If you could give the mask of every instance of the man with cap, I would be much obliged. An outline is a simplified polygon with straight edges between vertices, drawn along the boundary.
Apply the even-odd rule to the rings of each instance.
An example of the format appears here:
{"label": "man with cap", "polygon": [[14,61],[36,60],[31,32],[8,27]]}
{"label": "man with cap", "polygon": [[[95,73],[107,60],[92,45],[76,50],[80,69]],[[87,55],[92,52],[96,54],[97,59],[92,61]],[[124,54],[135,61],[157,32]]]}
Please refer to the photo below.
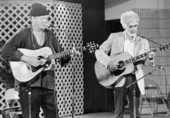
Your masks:
{"label": "man with cap", "polygon": [[[12,37],[4,46],[2,50],[2,57],[5,58],[9,59],[11,61],[22,61],[26,63],[27,63],[33,67],[37,67],[43,65],[46,61],[46,59],[39,59],[36,57],[29,56],[21,51],[20,52],[19,48],[23,48],[31,50],[35,50],[40,49],[44,47],[50,47],[50,48],[53,53],[57,53],[63,51],[62,47],[60,45],[58,40],[55,36],[53,32],[47,28],[49,23],[48,19],[49,13],[49,12],[46,8],[46,7],[41,4],[37,3],[34,3],[30,12],[30,16],[32,24],[31,27],[28,27],[22,30]],[[39,118],[40,107],[42,108],[43,112],[45,118],[58,118],[58,111],[56,99],[55,86],[55,77],[54,68],[50,68],[49,70],[43,71],[36,76],[34,78],[27,82],[19,82],[19,94],[23,118]],[[69,55],[58,60],[62,67],[63,66],[67,65],[71,58],[71,56]],[[72,51],[72,55],[77,54],[77,52],[74,48]]]}

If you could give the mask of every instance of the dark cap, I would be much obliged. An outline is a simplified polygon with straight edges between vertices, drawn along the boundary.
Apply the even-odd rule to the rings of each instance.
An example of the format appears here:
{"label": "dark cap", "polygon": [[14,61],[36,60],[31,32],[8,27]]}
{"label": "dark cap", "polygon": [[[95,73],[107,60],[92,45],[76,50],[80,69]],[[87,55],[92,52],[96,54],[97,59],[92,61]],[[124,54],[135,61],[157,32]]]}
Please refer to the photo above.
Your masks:
{"label": "dark cap", "polygon": [[50,10],[49,12],[46,8],[46,7],[41,4],[37,3],[33,3],[35,4],[32,4],[32,8],[29,14],[31,16],[40,16],[49,15]]}

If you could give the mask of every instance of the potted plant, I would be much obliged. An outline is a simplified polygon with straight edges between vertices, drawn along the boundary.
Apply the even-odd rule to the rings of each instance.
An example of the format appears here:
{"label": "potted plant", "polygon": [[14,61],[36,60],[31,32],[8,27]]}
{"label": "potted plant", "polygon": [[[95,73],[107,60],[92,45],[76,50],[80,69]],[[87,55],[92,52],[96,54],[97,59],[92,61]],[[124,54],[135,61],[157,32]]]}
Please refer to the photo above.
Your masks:
{"label": "potted plant", "polygon": [[[6,88],[6,89],[11,88],[15,87],[14,86],[14,78],[11,71],[9,61],[7,59],[3,59],[0,55],[0,82],[3,83],[4,83],[4,84]],[[4,44],[5,43],[1,41],[0,43],[0,47],[2,50],[2,47]]]}

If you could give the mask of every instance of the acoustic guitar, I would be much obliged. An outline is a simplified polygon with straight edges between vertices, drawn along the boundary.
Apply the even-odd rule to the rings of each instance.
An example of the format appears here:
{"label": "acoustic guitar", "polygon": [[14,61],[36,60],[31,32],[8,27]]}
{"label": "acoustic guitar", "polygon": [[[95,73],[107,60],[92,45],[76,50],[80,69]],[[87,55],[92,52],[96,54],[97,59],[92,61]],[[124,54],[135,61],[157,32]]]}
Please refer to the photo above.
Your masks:
{"label": "acoustic guitar", "polygon": [[153,52],[160,51],[158,50],[162,51],[162,50],[164,51],[165,49],[169,49],[170,45],[170,43],[163,45],[156,49],[151,50],[148,52],[142,54],[135,57],[131,57],[131,55],[129,53],[125,52],[119,54],[113,57],[111,57],[112,60],[117,63],[117,67],[119,68],[113,72],[111,72],[100,63],[101,62],[96,61],[95,64],[94,69],[95,67],[95,72],[98,82],[103,86],[107,88],[112,88],[111,85],[118,81],[120,81],[121,78],[125,75],[133,72],[134,68],[134,64],[133,63],[142,59],[143,59],[148,56],[149,53],[153,51]]}
{"label": "acoustic guitar", "polygon": [[[38,59],[44,59],[46,60],[45,64],[41,65],[37,67],[34,67],[25,62],[21,61],[10,61],[10,64],[13,75],[15,79],[21,82],[27,82],[31,80],[37,75],[41,72],[44,71],[49,70],[54,62],[54,59],[59,59],[68,55],[71,55],[72,53],[72,51],[70,50],[64,51],[54,54],[53,53],[50,47],[44,47],[36,50],[32,50],[21,48],[19,48],[19,49],[23,54],[28,56],[35,57]],[[86,51],[89,51],[89,53],[92,53],[97,49],[98,45],[93,42],[90,42],[86,44],[87,45],[80,48],[75,49],[77,50]],[[48,56],[47,58],[45,57]]]}

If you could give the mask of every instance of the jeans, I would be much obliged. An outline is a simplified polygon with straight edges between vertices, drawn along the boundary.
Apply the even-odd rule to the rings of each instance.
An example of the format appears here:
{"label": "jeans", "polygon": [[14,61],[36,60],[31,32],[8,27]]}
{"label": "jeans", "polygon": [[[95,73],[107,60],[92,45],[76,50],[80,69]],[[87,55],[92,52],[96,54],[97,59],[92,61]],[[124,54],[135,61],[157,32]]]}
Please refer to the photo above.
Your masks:
{"label": "jeans", "polygon": [[[125,102],[128,96],[129,103],[129,107],[131,118],[133,118],[133,112],[134,114],[133,109],[134,111],[133,106],[134,108],[133,101],[133,94],[134,86],[132,86],[128,88],[126,88],[128,85],[132,83],[136,80],[135,75],[131,74],[129,74],[125,76],[126,78],[124,86],[120,87],[114,88],[113,92],[114,94],[114,100],[115,114],[116,118],[123,118],[125,109],[124,107],[126,102]],[[136,100],[136,113],[137,117],[139,116],[139,112],[140,96],[140,91],[138,87],[137,83],[135,84]]]}

